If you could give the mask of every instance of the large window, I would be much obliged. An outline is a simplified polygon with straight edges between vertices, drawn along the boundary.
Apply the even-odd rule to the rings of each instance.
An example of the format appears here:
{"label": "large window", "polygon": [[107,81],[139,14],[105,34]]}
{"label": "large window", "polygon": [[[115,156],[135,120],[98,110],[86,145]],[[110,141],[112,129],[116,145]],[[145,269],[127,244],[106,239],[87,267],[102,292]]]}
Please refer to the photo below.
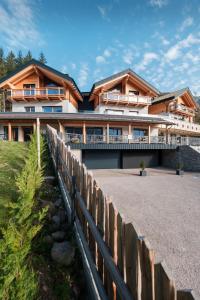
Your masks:
{"label": "large window", "polygon": [[28,112],[35,112],[35,107],[33,106],[29,106],[31,107],[25,107],[25,111]]}
{"label": "large window", "polygon": [[135,128],[133,130],[133,136],[138,137],[143,137],[148,135],[147,129],[143,129]]}
{"label": "large window", "polygon": [[109,135],[112,136],[117,136],[122,135],[122,128],[109,128]]}
{"label": "large window", "polygon": [[35,93],[35,86],[36,88],[35,84],[23,84],[23,88],[24,90],[25,88],[24,93],[26,96],[34,95]]}
{"label": "large window", "polygon": [[48,113],[53,113],[51,112],[57,113],[62,112],[62,106],[43,106],[42,108],[43,112]]}
{"label": "large window", "polygon": [[65,132],[68,134],[82,134],[82,127],[65,127]]}

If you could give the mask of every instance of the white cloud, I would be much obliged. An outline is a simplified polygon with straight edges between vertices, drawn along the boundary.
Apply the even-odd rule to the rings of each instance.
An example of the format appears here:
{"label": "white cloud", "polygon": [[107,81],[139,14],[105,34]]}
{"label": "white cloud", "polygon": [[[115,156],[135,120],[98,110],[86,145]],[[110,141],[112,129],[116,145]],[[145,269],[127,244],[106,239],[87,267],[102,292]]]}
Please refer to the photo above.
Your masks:
{"label": "white cloud", "polygon": [[99,55],[99,56],[96,57],[96,63],[99,64],[107,62],[106,61],[104,57],[104,56]]}
{"label": "white cloud", "polygon": [[191,26],[192,26],[193,22],[193,18],[189,16],[189,17],[186,18],[183,22],[180,28],[181,33],[183,31],[187,28]]}
{"label": "white cloud", "polygon": [[39,32],[36,27],[34,13],[33,8],[28,0],[2,0],[0,6],[0,32],[3,36],[7,45],[9,49],[18,48],[26,48],[30,47],[30,44],[35,45],[40,45],[45,44]]}
{"label": "white cloud", "polygon": [[76,69],[76,64],[75,63],[71,63],[71,67],[73,71],[74,70]]}
{"label": "white cloud", "polygon": [[111,51],[109,49],[105,49],[104,52],[104,56],[106,57],[110,57],[111,55]]}
{"label": "white cloud", "polygon": [[164,46],[166,46],[170,44],[170,43],[165,37],[161,36],[160,39],[161,37],[161,41]]}
{"label": "white cloud", "polygon": [[182,49],[191,47],[191,46],[196,44],[200,44],[200,39],[195,37],[193,34],[189,34],[186,39],[184,39],[180,41],[170,48],[166,53],[164,57],[168,62],[172,61],[176,59],[181,56],[181,51]]}
{"label": "white cloud", "polygon": [[150,0],[150,5],[154,7],[162,8],[163,6],[167,5],[168,1],[169,0]]}
{"label": "white cloud", "polygon": [[149,65],[152,61],[156,60],[160,59],[159,58],[157,54],[153,52],[148,52],[144,54],[142,62],[136,67],[138,71],[139,70],[145,70],[148,64]]}
{"label": "white cloud", "polygon": [[80,87],[84,87],[87,83],[89,70],[88,65],[87,63],[82,63],[81,66],[79,74],[78,81]]}
{"label": "white cloud", "polygon": [[122,58],[125,63],[130,65],[131,63],[132,65],[133,58],[133,54],[132,50],[128,49],[126,50],[125,50],[123,55]]}

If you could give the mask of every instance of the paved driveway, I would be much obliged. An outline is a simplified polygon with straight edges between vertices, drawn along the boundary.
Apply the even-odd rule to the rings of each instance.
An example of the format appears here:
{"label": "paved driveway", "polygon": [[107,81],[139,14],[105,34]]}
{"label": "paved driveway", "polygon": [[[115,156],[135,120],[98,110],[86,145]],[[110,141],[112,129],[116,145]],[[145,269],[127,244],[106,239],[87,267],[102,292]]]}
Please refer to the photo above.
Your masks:
{"label": "paved driveway", "polygon": [[118,210],[124,215],[126,220],[130,221],[134,220],[137,224],[141,233],[147,237],[151,245],[156,251],[156,260],[165,260],[176,282],[178,288],[191,288],[195,290],[197,295],[200,297],[200,174],[194,173],[187,173],[183,176],[176,176],[174,171],[166,169],[161,169],[148,169],[149,176],[145,177],[138,176],[139,170],[134,169],[114,170],[93,170],[93,174],[100,186],[108,195],[112,196]]}

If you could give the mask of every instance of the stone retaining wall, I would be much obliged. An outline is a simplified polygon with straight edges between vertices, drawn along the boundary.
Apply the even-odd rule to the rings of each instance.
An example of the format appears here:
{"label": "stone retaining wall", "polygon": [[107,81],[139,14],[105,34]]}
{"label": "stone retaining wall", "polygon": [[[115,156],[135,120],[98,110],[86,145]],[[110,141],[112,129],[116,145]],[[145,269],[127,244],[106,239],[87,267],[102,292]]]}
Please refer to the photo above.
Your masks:
{"label": "stone retaining wall", "polygon": [[186,171],[191,171],[200,172],[200,153],[189,146],[181,146],[174,150],[163,150],[162,153],[162,165],[165,167],[176,169],[177,164],[178,162],[183,163],[184,167],[182,168]]}

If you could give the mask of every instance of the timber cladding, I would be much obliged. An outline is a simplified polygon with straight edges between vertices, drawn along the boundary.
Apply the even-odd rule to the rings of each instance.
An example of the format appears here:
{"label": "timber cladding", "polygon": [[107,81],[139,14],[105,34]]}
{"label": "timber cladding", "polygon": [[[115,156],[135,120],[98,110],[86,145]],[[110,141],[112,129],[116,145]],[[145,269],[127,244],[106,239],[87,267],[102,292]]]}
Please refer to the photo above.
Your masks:
{"label": "timber cladding", "polygon": [[[56,130],[49,126],[47,132],[50,149],[53,158],[56,163],[57,170],[62,179],[67,190],[71,195],[72,199],[76,199],[75,206],[76,216],[80,222],[85,237],[103,285],[105,289],[108,299],[119,300],[135,299],[140,300],[184,300],[195,299],[193,292],[189,290],[177,290],[175,284],[163,262],[159,263],[155,262],[155,252],[151,247],[146,237],[142,236],[135,224],[128,223],[117,209],[112,200],[104,194],[93,177],[92,173],[87,170],[85,166],[73,155],[70,149],[58,136]],[[75,178],[75,185],[73,185],[72,178]]]}

